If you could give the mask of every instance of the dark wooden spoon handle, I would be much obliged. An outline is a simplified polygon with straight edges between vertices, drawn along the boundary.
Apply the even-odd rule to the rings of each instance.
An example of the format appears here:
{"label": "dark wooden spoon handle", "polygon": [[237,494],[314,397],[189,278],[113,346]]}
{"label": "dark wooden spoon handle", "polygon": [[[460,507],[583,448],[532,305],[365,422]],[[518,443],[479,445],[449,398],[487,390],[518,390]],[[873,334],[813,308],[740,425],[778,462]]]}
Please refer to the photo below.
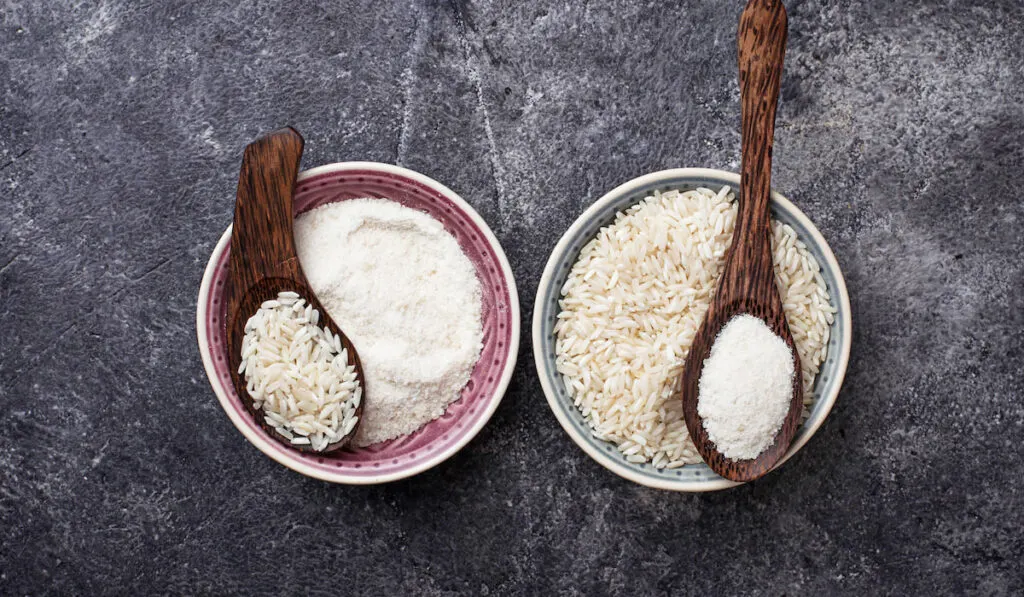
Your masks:
{"label": "dark wooden spoon handle", "polygon": [[[293,234],[293,190],[298,176],[304,141],[298,132],[289,127],[265,135],[246,147],[239,179],[229,259],[232,273],[236,276],[235,289],[246,289],[254,287],[265,278],[273,277],[304,281],[299,268]],[[233,292],[228,304],[229,313],[235,312],[242,297]]]}
{"label": "dark wooden spoon handle", "polygon": [[763,266],[766,257],[770,272],[770,242],[765,243],[754,235],[770,234],[770,181],[776,109],[780,86],[787,36],[787,16],[781,0],[751,0],[741,17],[738,33],[738,58],[742,124],[741,183],[738,212],[733,241],[743,243],[751,241],[761,249],[748,256]]}

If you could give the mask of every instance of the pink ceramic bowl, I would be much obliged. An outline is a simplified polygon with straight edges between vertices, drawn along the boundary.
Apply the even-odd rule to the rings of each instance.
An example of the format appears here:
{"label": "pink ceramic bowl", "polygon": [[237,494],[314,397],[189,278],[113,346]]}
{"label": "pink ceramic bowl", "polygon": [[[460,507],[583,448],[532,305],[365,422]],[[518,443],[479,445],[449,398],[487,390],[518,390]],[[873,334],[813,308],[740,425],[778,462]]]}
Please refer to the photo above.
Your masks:
{"label": "pink ceramic bowl", "polygon": [[460,399],[450,405],[445,414],[410,435],[361,449],[349,449],[325,456],[300,453],[277,442],[255,423],[233,388],[227,365],[224,291],[228,270],[230,226],[213,251],[203,278],[197,308],[198,341],[206,372],[218,399],[233,423],[253,445],[276,461],[304,475],[328,481],[349,484],[375,484],[405,478],[431,468],[456,453],[480,431],[498,407],[515,367],[520,333],[520,312],[513,274],[501,246],[483,219],[460,197],[445,186],[425,176],[397,166],[367,162],[344,162],[315,168],[299,174],[294,203],[297,214],[327,203],[365,197],[383,197],[427,213],[439,221],[456,238],[476,269],[482,288],[483,348],[481,356]]}

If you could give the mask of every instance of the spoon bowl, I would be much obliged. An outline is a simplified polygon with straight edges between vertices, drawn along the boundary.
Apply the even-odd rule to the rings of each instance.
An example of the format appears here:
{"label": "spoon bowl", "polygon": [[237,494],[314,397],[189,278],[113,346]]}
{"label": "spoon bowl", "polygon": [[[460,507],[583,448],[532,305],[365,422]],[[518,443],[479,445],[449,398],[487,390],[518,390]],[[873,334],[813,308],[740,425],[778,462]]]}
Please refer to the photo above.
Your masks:
{"label": "spoon bowl", "polygon": [[318,451],[308,446],[294,444],[270,426],[249,395],[243,375],[237,372],[241,362],[241,349],[246,321],[257,312],[264,301],[276,299],[283,290],[295,292],[319,313],[319,325],[339,337],[361,385],[365,383],[362,368],[356,349],[331,318],[312,290],[300,266],[293,237],[293,198],[304,142],[297,130],[286,128],[263,136],[246,147],[239,179],[229,261],[229,274],[226,291],[227,313],[227,339],[232,383],[252,416],[269,435],[295,450],[323,454],[342,449],[355,434],[362,417],[363,399],[355,411],[358,420],[354,428],[343,438]]}
{"label": "spoon bowl", "polygon": [[[801,365],[785,315],[773,271],[770,218],[770,180],[774,125],[787,33],[787,16],[781,0],[750,0],[741,17],[738,35],[738,58],[740,78],[742,126],[742,166],[737,218],[733,238],[714,297],[690,348],[683,373],[677,383],[687,428],[700,454],[714,472],[729,480],[743,482],[755,479],[769,472],[787,452],[799,425],[802,403]],[[786,343],[792,355],[794,370],[789,410],[772,444],[753,459],[733,460],[722,454],[710,439],[698,413],[699,383],[705,362],[720,331],[734,316],[748,314],[763,320],[772,331]]]}

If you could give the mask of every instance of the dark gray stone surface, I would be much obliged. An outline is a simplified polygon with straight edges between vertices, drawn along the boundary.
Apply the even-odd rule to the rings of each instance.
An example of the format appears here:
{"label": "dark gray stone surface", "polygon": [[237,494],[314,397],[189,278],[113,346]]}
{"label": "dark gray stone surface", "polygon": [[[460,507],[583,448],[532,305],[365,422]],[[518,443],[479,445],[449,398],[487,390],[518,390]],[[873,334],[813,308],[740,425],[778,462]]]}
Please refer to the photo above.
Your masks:
{"label": "dark gray stone surface", "polygon": [[943,594],[1011,595],[1024,593],[1024,399],[1024,199],[1024,8],[1019,1],[790,1],[790,43],[778,127],[774,182],[820,226],[846,272],[855,316],[854,356],[839,403],[815,439],[783,469],[752,485],[712,495],[680,495],[638,487],[607,473],[572,444],[544,403],[525,332],[517,374],[490,426],[455,458],[416,478],[380,487],[337,487],[293,474],[250,447],[219,408],[204,376],[194,336],[195,301],[205,260],[230,218],[241,149],[261,131],[294,124],[307,138],[305,166],[354,159],[396,162],[445,182],[476,207],[501,239],[515,270],[527,323],[541,269],[559,234],[602,193],[641,173],[676,166],[738,167],[739,146],[734,34],[742,2],[430,1],[225,1],[185,2],[0,0],[0,594],[225,593],[394,595]]}

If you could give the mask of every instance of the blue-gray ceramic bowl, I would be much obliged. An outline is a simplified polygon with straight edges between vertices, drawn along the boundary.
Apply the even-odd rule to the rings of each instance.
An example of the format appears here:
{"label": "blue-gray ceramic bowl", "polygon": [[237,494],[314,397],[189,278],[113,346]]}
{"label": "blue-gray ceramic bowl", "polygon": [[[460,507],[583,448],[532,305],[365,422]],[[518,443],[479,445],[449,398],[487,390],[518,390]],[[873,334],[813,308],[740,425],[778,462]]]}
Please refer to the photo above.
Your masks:
{"label": "blue-gray ceramic bowl", "polygon": [[[661,489],[692,492],[719,490],[738,485],[716,475],[704,463],[673,469],[656,469],[649,464],[629,463],[613,444],[597,439],[567,393],[556,372],[554,324],[559,310],[560,291],[581,249],[603,227],[612,223],[616,213],[627,209],[655,191],[684,190],[705,187],[716,191],[726,185],[738,190],[740,179],[738,174],[716,170],[687,168],[656,172],[632,180],[616,188],[599,199],[576,220],[556,245],[547,264],[537,292],[533,324],[533,347],[537,370],[548,402],[559,422],[575,443],[600,464],[620,476],[640,484]],[[848,293],[841,271],[832,251],[818,230],[802,212],[780,194],[773,192],[771,209],[774,218],[790,225],[816,258],[837,313],[831,327],[826,360],[822,365],[814,386],[814,400],[809,417],[798,431],[789,450],[778,467],[804,446],[824,421],[834,405],[848,365],[852,334],[851,312]]]}

